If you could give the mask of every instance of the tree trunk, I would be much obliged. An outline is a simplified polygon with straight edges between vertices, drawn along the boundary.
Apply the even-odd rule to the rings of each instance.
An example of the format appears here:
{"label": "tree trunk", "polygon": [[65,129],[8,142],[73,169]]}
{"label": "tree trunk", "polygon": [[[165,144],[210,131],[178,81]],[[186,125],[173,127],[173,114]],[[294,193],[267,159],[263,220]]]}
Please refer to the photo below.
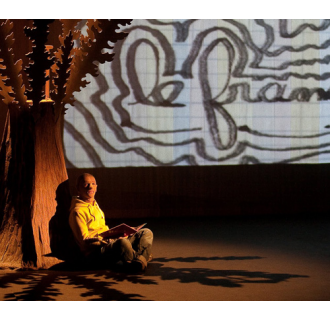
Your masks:
{"label": "tree trunk", "polygon": [[[62,120],[55,122],[52,102],[40,102],[40,110],[37,115],[33,114],[28,106],[20,107],[14,104],[9,106],[5,128],[0,153],[0,207],[0,266],[16,268],[34,268],[43,269],[48,268],[62,261],[52,255],[50,243],[50,220],[54,217],[57,205],[56,194],[58,187],[64,184],[68,179],[65,165],[61,127]],[[67,187],[65,193],[67,200],[69,197],[69,192]]]}

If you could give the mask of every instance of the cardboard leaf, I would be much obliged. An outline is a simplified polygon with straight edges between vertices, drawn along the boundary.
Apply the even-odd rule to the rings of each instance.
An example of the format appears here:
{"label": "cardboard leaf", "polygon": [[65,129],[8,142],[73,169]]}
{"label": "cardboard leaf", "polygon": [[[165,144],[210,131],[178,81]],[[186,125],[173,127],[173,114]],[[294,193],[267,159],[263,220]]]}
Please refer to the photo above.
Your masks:
{"label": "cardboard leaf", "polygon": [[49,52],[46,51],[45,46],[47,39],[49,31],[49,24],[54,20],[42,19],[37,19],[33,21],[33,27],[31,28],[26,27],[24,30],[26,34],[32,42],[33,51],[27,54],[30,59],[29,65],[25,70],[29,78],[31,88],[30,93],[31,100],[33,101],[33,106],[35,109],[39,109],[39,103],[44,97],[44,92],[43,90],[47,79],[45,75],[46,75],[46,70],[50,69],[53,63],[53,58],[50,58]]}
{"label": "cardboard leaf", "polygon": [[14,35],[11,31],[13,27],[13,23],[8,20],[0,24],[0,58],[3,66],[0,70],[3,82],[1,87],[2,91],[2,95],[5,99],[6,103],[11,102],[15,99],[21,106],[25,105],[27,98],[25,94],[25,86],[23,85],[22,74],[22,60],[16,61],[13,52]]}
{"label": "cardboard leaf", "polygon": [[120,29],[119,25],[125,25],[130,24],[132,20],[128,19],[119,19],[111,20],[101,19],[96,22],[88,19],[87,30],[88,37],[80,36],[80,41],[81,45],[75,53],[75,57],[72,62],[70,75],[67,86],[67,94],[64,100],[65,103],[73,103],[73,93],[81,90],[87,83],[84,79],[88,73],[89,74],[95,77],[98,75],[98,68],[95,62],[103,64],[103,63],[112,61],[114,55],[107,52],[102,53],[103,49],[113,49],[113,47],[109,45],[109,41],[113,43],[123,39],[127,36],[127,33],[118,33],[116,30]]}
{"label": "cardboard leaf", "polygon": [[55,102],[55,107],[56,119],[58,119],[59,115],[64,112],[64,100],[66,93],[66,84],[70,74],[70,67],[72,60],[71,54],[73,47],[73,36],[70,30],[68,36],[64,40],[60,51],[62,52],[61,59],[58,59],[56,66],[57,75],[54,79],[55,92],[52,96],[52,98]]}

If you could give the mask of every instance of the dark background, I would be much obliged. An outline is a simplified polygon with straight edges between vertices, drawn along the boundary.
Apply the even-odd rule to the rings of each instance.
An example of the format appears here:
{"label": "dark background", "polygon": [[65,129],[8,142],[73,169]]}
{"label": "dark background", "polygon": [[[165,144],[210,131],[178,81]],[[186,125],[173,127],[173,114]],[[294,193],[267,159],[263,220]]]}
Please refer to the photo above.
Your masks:
{"label": "dark background", "polygon": [[68,169],[72,193],[74,194],[76,177],[83,172],[89,172],[96,177],[98,185],[97,199],[101,207],[109,218],[130,217],[134,218],[141,217],[208,216],[239,215],[327,215],[330,208],[328,197],[328,192],[330,183],[329,164],[310,165],[293,164],[289,165],[251,165],[183,167],[136,167],[89,169]]}

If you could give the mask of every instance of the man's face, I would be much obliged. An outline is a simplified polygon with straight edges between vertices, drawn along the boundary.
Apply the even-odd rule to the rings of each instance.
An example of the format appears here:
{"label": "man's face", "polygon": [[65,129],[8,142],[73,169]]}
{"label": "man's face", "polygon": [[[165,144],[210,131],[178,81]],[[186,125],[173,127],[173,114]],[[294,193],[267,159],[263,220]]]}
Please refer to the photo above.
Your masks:
{"label": "man's face", "polygon": [[94,201],[95,194],[97,190],[97,186],[95,178],[91,175],[90,175],[85,174],[80,180],[78,184],[78,190],[79,196],[83,201],[88,202],[90,203]]}

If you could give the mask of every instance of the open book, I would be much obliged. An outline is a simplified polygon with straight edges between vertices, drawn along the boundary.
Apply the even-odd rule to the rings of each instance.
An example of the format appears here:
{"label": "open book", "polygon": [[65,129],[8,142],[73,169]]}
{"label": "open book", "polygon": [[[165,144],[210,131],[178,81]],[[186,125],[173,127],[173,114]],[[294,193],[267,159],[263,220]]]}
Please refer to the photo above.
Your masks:
{"label": "open book", "polygon": [[107,239],[109,238],[113,239],[121,237],[125,237],[135,233],[145,226],[146,224],[145,222],[144,224],[137,226],[139,227],[132,227],[127,225],[123,223],[108,230],[100,234],[103,238]]}

